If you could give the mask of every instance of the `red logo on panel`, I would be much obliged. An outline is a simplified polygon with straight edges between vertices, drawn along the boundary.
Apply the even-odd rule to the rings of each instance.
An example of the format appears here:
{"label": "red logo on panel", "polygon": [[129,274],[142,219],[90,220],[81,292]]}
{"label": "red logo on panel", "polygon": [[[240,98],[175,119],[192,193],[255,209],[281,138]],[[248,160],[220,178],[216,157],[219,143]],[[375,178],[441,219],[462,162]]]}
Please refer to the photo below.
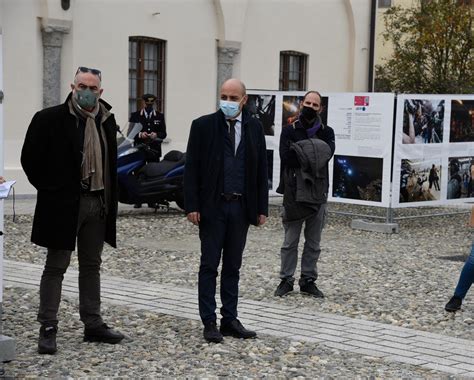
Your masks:
{"label": "red logo on panel", "polygon": [[354,106],[369,106],[369,96],[355,96],[354,99]]}

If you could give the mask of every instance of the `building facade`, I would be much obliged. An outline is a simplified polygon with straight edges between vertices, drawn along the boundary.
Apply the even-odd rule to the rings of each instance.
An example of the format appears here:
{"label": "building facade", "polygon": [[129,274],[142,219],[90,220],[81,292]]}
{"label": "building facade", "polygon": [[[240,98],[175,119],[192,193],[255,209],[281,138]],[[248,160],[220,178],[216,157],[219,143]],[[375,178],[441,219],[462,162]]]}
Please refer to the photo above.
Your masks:
{"label": "building facade", "polygon": [[185,150],[191,121],[198,116],[216,111],[218,87],[228,77],[237,77],[243,80],[248,89],[287,90],[317,89],[324,92],[367,91],[370,29],[370,0],[67,0],[0,0],[0,33],[3,61],[3,134],[4,176],[17,180],[16,194],[33,194],[34,190],[28,183],[20,165],[20,153],[26,130],[34,113],[46,106],[54,105],[64,101],[70,90],[70,85],[78,65],[102,70],[103,98],[112,105],[118,123],[124,128],[131,112],[137,108],[142,91],[158,94],[158,103],[165,115],[170,142],[163,146],[165,152],[172,149]]}

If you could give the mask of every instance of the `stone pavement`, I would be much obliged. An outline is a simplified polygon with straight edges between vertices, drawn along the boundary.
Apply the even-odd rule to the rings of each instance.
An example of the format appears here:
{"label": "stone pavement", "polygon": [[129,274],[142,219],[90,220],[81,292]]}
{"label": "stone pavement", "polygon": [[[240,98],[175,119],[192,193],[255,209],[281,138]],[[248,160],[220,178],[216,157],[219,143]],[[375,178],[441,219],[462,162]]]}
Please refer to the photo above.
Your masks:
{"label": "stone pavement", "polygon": [[[313,342],[343,351],[381,358],[390,362],[404,363],[465,377],[474,377],[474,342],[442,335],[327,313],[316,312],[297,307],[250,300],[240,299],[239,304],[240,318],[244,324],[262,334],[302,341]],[[171,286],[150,284],[146,282],[102,275],[102,296],[103,302],[125,306],[131,309],[141,310],[198,320],[197,297],[197,290]],[[22,262],[4,260],[4,284],[8,286],[32,288],[37,290],[43,266]],[[64,278],[63,293],[73,297],[78,297],[77,282],[77,271],[69,269]]]}

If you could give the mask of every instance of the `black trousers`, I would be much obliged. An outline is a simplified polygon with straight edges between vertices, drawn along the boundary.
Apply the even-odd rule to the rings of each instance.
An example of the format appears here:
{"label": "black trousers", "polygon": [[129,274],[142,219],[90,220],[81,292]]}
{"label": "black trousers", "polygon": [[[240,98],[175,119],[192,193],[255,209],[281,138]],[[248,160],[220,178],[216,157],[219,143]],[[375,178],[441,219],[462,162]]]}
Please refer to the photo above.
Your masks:
{"label": "black trousers", "polygon": [[[101,254],[103,249],[105,233],[105,219],[103,211],[103,202],[100,196],[87,194],[81,196],[80,201],[79,218],[77,238],[77,247],[79,266],[79,306],[80,318],[86,327],[94,328],[103,324],[100,312],[100,276]],[[40,305],[37,319],[42,325],[55,326],[59,323],[57,315],[60,303],[63,277],[69,265],[72,252],[67,250],[48,249],[46,261],[40,284]]]}
{"label": "black trousers", "polygon": [[216,321],[216,303],[215,299],[216,289],[216,280],[218,273],[218,267],[222,255],[222,265],[220,283],[220,293],[222,304],[221,312],[223,324],[228,323],[237,318],[238,290],[239,277],[243,251],[245,246],[249,223],[241,200],[233,201],[222,200],[215,218],[202,218],[200,223],[201,255],[198,290],[199,296],[199,310],[202,323]]}

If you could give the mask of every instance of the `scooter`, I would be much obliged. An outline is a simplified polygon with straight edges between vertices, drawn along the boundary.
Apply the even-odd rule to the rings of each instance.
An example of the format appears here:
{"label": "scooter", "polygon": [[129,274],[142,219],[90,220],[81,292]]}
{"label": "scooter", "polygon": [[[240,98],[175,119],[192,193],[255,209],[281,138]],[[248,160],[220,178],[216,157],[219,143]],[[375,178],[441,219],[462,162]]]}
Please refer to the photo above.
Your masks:
{"label": "scooter", "polygon": [[155,208],[162,207],[169,208],[169,203],[173,201],[182,209],[184,209],[184,195],[183,182],[185,158],[185,153],[175,150],[168,152],[160,162],[152,162],[146,163],[145,156],[145,152],[149,152],[156,153],[146,144],[135,144],[134,138],[141,130],[143,126],[139,123],[129,123],[126,136],[118,129],[122,137],[118,139],[118,163],[117,168],[119,193],[118,198],[119,202],[126,204],[136,204],[147,203]]}

